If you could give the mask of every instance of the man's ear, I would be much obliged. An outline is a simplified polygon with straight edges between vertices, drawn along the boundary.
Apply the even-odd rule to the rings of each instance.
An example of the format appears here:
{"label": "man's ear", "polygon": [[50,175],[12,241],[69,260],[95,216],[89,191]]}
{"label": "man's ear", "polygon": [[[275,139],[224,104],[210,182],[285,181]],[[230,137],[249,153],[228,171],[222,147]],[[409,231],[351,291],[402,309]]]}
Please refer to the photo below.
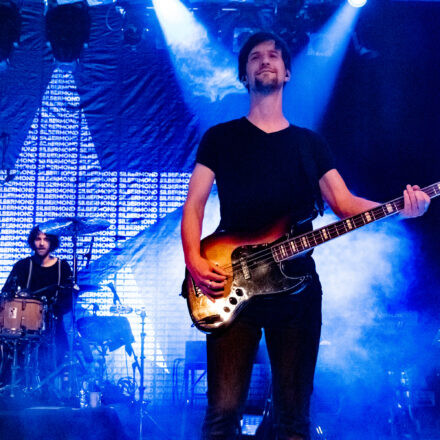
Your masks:
{"label": "man's ear", "polygon": [[290,81],[291,75],[290,71],[288,70],[286,70],[285,81],[286,82]]}

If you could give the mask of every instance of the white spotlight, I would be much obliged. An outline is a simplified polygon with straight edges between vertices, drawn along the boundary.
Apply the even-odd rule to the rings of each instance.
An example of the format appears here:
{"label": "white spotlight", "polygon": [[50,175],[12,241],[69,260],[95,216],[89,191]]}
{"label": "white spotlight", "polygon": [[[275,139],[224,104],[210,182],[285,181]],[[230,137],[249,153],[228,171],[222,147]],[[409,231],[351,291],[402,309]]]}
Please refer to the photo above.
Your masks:
{"label": "white spotlight", "polygon": [[356,8],[359,8],[364,6],[367,2],[367,0],[348,0],[348,3],[352,6]]}

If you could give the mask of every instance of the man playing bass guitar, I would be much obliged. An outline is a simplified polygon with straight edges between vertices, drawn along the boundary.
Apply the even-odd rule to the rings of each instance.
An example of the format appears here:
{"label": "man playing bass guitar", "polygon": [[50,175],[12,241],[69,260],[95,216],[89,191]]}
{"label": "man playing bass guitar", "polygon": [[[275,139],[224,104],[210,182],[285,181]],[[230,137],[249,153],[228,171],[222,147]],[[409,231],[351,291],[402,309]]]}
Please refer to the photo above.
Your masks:
{"label": "man playing bass guitar", "polygon": [[[246,117],[214,126],[206,132],[200,144],[182,217],[182,239],[187,270],[199,292],[211,302],[219,301],[226,288],[230,288],[231,269],[215,263],[201,250],[200,237],[206,202],[215,178],[217,184],[221,217],[219,228],[234,243],[246,244],[272,242],[288,231],[291,224],[299,224],[296,233],[309,232],[315,206],[322,206],[322,198],[341,219],[375,208],[377,203],[352,195],[334,166],[333,159],[325,142],[317,134],[289,123],[282,111],[283,90],[290,77],[291,58],[285,43],[275,34],[260,32],[250,37],[239,53],[239,78],[249,91],[250,109]],[[304,279],[307,273],[308,281],[296,295],[273,295],[257,297],[244,308],[231,325],[207,336],[208,382],[208,404],[203,427],[203,439],[208,440],[231,440],[239,437],[240,419],[248,392],[253,361],[263,328],[272,369],[275,438],[279,440],[309,440],[309,407],[321,328],[321,286],[310,251],[300,257],[290,260],[281,267],[286,279]],[[405,218],[421,216],[427,209],[431,198],[417,187],[408,185],[404,191],[404,206],[399,215]],[[267,288],[263,264],[260,282],[262,290]],[[248,266],[241,269],[244,281],[248,278]],[[242,290],[236,289],[235,296],[245,294]],[[225,314],[230,308],[224,305]]]}

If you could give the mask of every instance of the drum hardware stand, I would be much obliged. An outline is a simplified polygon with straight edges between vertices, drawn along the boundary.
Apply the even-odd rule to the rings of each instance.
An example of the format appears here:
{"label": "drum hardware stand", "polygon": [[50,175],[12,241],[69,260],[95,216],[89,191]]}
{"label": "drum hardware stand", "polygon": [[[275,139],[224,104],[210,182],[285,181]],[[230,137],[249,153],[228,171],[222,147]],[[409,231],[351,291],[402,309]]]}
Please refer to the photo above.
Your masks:
{"label": "drum hardware stand", "polygon": [[33,392],[31,393],[36,392],[53,379],[55,378],[62,372],[66,369],[69,368],[69,369],[78,365],[79,365],[79,361],[67,361],[61,365],[54,371],[50,374],[43,380],[38,382],[40,383],[35,387],[35,388],[30,391]]}
{"label": "drum hardware stand", "polygon": [[17,361],[17,342],[15,339],[13,342],[13,362],[11,368],[11,376],[10,393],[10,397],[13,398],[15,397],[14,390],[17,386],[16,379],[16,374],[18,369],[19,369]]}
{"label": "drum hardware stand", "polygon": [[[8,354],[10,354],[12,359],[12,363],[10,367],[11,376],[7,383],[0,387],[1,392],[9,390],[9,397],[16,398],[16,390],[19,389],[24,393],[29,392],[34,384],[39,382],[40,376],[38,356],[40,343],[40,339],[33,334],[27,334],[25,330],[20,336],[10,337],[0,337],[0,341],[2,345],[2,352],[5,345],[9,347]],[[23,361],[21,366],[18,359],[19,346],[24,347],[23,351]],[[23,370],[23,375],[18,376],[19,370]],[[6,355],[3,351],[2,358]]]}
{"label": "drum hardware stand", "polygon": [[[56,319],[53,315],[53,311],[49,310],[50,322],[49,341],[47,344],[49,349],[50,361],[52,365],[52,372],[42,380],[40,380],[39,373],[38,353],[39,345],[36,348],[37,362],[35,376],[36,374],[37,384],[35,388],[29,388],[27,393],[31,394],[35,393],[42,389],[45,385],[49,383],[63,372],[68,371],[69,373],[65,398],[72,400],[74,396],[73,392],[74,386],[77,382],[75,372],[77,366],[81,364],[78,360],[74,360],[75,349],[74,348],[74,338],[72,334],[72,330],[70,330],[68,335],[69,347],[67,358],[61,365],[57,366],[56,345],[55,341],[56,331]],[[64,400],[62,394],[62,386],[55,384],[50,388],[58,400]],[[74,302],[74,294],[72,294],[72,302]],[[73,322],[74,317],[72,317]]]}
{"label": "drum hardware stand", "polygon": [[106,364],[107,348],[108,348],[106,343],[105,343],[101,345],[95,345],[96,350],[99,354],[99,358],[98,362],[99,368],[99,374],[98,372],[99,377],[100,385],[103,385],[105,381],[104,377],[106,373]]}
{"label": "drum hardware stand", "polygon": [[133,355],[134,361],[132,364],[133,377],[135,381],[136,374],[136,370],[137,368],[139,372],[141,369],[141,367],[139,363],[139,359],[133,349],[131,344],[128,346],[126,346],[126,351],[129,356]]}
{"label": "drum hardware stand", "polygon": [[[34,389],[30,390],[31,393],[39,391],[41,388],[65,371],[75,371],[78,366],[85,368],[80,359],[78,359],[78,351],[74,350],[77,355],[77,359],[73,360],[73,358],[68,357],[68,359],[60,365],[46,377],[41,382],[39,377],[37,376],[38,381],[38,385]],[[72,390],[73,388],[70,383],[71,379],[69,377],[68,385],[67,394],[68,392],[67,398],[70,399],[75,396],[72,396]],[[62,389],[57,390],[54,386],[53,390],[59,400],[63,400],[61,395]]]}
{"label": "drum hardware stand", "polygon": [[145,310],[141,310],[140,314],[141,320],[141,351],[140,360],[141,360],[139,372],[140,372],[139,403],[140,401],[139,426],[139,439],[142,440],[143,436],[143,427],[144,405],[144,395],[145,391],[144,380],[144,370],[145,352],[144,350],[146,333],[145,332],[145,322],[146,314]]}
{"label": "drum hardware stand", "polygon": [[[38,342],[35,348],[36,356],[35,374],[36,382],[36,387],[29,386],[26,375],[26,391],[30,394],[36,393],[53,379],[60,375],[66,368],[71,367],[71,363],[70,359],[59,366],[57,366],[57,358],[56,333],[56,318],[53,311],[53,304],[49,306],[46,305],[46,313],[49,319],[48,322],[48,335],[45,336],[45,342],[48,348],[48,359],[50,366],[51,373],[42,380],[39,375],[40,374],[39,367],[39,347],[40,343]],[[62,400],[61,395],[62,387],[54,383],[50,389],[58,400]],[[70,388],[69,391],[69,399],[70,397]]]}
{"label": "drum hardware stand", "polygon": [[[0,391],[5,391],[9,389],[9,397],[14,398],[15,396],[15,389],[18,388],[19,379],[17,379],[17,372],[20,368],[18,364],[17,355],[17,346],[18,340],[14,338],[12,340],[13,352],[12,356],[11,375],[11,379],[9,384],[0,389]],[[12,343],[9,340],[5,343]]]}
{"label": "drum hardware stand", "polygon": [[69,347],[69,364],[68,397],[71,398],[79,394],[78,378],[76,376],[76,372],[74,366],[79,364],[78,362],[74,362],[74,351],[75,339],[77,334],[75,310],[76,310],[76,300],[75,296],[78,292],[77,279],[77,275],[78,257],[77,253],[78,231],[76,225],[72,236],[73,252],[73,263],[72,276],[73,286],[71,290],[72,306],[72,320],[68,337]]}
{"label": "drum hardware stand", "polygon": [[[76,340],[75,342],[75,346],[73,349],[74,358],[67,355],[65,361],[57,367],[46,377],[42,381],[38,380],[38,384],[34,389],[30,390],[31,393],[39,391],[44,386],[59,376],[64,372],[69,372],[73,371],[77,372],[79,367],[82,367],[83,373],[87,371],[84,361],[80,356],[81,351]],[[72,380],[75,379],[75,384],[79,384],[77,375],[74,378],[68,376],[66,393],[63,396],[63,389],[62,385],[51,388],[51,389],[59,400],[73,405],[77,403],[76,400],[77,396],[72,393],[73,389]]]}
{"label": "drum hardware stand", "polygon": [[78,225],[74,222],[74,229],[71,237],[73,246],[73,250],[72,281],[71,291],[72,307],[71,311],[72,319],[68,334],[68,360],[58,367],[45,381],[49,380],[57,376],[66,369],[68,370],[67,393],[67,399],[71,400],[79,395],[79,390],[78,379],[76,373],[76,367],[80,364],[78,360],[74,360],[75,341],[77,333],[75,312],[76,308],[76,299],[75,297],[79,290],[77,283],[78,263]]}
{"label": "drum hardware stand", "polygon": [[36,345],[35,350],[35,373],[36,385],[38,386],[40,383],[40,372],[39,355],[39,351],[40,343],[39,341]]}
{"label": "drum hardware stand", "polygon": [[25,384],[25,389],[26,389],[30,388],[31,384],[31,373],[30,375],[31,369],[31,353],[30,344],[32,343],[28,342],[30,343],[26,344],[24,356],[24,364]]}
{"label": "drum hardware stand", "polygon": [[33,391],[33,386],[37,386],[40,382],[39,357],[39,352],[40,342],[37,338],[34,342],[34,340],[29,341],[25,348],[24,359],[25,386],[24,393]]}
{"label": "drum hardware stand", "polygon": [[[48,349],[50,357],[51,367],[54,371],[57,367],[56,345],[55,340],[56,318],[53,311],[53,304],[49,305],[46,305],[46,313],[49,319],[48,320],[49,326],[48,324],[49,330],[48,334],[49,336],[49,341],[48,345],[49,349]],[[58,295],[58,291],[55,300],[56,302]]]}
{"label": "drum hardware stand", "polygon": [[145,340],[146,336],[145,329],[145,323],[146,313],[144,308],[140,308],[139,315],[141,318],[141,334],[140,332],[141,343],[140,366],[135,355],[134,354],[135,361],[133,364],[133,379],[136,380],[135,373],[136,366],[138,368],[140,376],[139,397],[138,401],[139,407],[139,440],[143,440],[143,419],[146,417],[161,434],[163,439],[169,439],[168,435],[165,432],[148,412],[146,408],[149,402],[146,402],[144,399],[145,390],[144,381],[144,372],[145,350]]}

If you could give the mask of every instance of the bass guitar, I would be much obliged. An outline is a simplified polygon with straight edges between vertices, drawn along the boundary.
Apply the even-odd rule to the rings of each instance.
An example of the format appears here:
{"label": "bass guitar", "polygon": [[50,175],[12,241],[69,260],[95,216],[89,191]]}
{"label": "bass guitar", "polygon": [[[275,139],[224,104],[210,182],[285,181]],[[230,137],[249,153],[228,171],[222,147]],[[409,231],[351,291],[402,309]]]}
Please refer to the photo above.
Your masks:
{"label": "bass guitar", "polygon": [[[295,277],[287,276],[283,265],[286,261],[299,256],[328,241],[371,223],[399,213],[404,208],[404,199],[400,197],[369,210],[318,229],[296,236],[290,235],[291,226],[288,219],[282,219],[263,232],[252,235],[245,235],[222,233],[215,233],[201,240],[201,255],[227,272],[226,285],[221,296],[212,301],[205,296],[196,284],[187,269],[183,287],[183,295],[187,300],[190,316],[195,326],[203,332],[208,333],[225,328],[231,324],[253,297],[286,293],[295,294],[303,290],[311,279],[310,275]],[[440,195],[440,182],[422,189],[431,199]]]}

